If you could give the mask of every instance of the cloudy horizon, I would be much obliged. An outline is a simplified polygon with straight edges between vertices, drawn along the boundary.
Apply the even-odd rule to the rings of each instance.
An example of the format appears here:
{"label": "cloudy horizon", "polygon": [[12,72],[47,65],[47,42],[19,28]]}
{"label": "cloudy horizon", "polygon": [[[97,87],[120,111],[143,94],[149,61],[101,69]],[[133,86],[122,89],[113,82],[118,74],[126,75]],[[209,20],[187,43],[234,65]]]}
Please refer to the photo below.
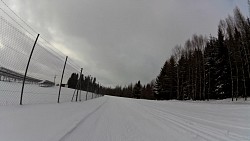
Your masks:
{"label": "cloudy horizon", "polygon": [[12,10],[22,17],[28,24],[54,45],[54,47],[75,60],[76,63],[84,69],[84,74],[95,76],[99,82],[106,86],[111,86],[120,85],[122,86],[137,82],[139,79],[144,84],[149,82],[157,77],[163,64],[170,56],[175,45],[182,44],[194,34],[208,35],[216,36],[218,23],[220,19],[224,19],[230,14],[231,16],[236,5],[240,8],[243,15],[248,16],[248,11],[247,0],[191,0],[187,1],[183,0],[157,0],[153,1],[147,0],[109,0],[105,1],[99,0],[73,0],[69,1],[65,0],[55,0],[51,1],[47,0],[40,1],[24,0],[5,0]]}

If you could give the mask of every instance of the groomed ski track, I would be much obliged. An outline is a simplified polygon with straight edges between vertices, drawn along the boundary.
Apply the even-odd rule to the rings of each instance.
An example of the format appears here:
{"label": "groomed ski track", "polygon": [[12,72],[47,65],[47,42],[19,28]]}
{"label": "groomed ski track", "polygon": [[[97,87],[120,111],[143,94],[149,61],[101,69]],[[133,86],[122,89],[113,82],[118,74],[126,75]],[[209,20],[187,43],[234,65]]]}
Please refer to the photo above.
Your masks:
{"label": "groomed ski track", "polygon": [[185,141],[250,141],[250,104],[231,104],[183,102],[181,101],[150,101],[115,97],[107,96],[79,103],[73,103],[34,105],[0,107],[0,135],[3,140],[12,140],[25,141],[29,140],[54,141],[117,141]]}

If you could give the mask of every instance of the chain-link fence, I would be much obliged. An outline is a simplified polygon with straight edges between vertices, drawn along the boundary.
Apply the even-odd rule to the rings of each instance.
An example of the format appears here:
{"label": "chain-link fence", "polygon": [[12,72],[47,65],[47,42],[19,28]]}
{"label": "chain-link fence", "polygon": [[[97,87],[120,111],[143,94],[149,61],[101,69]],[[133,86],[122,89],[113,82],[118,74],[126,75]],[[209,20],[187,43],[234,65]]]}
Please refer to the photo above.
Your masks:
{"label": "chain-link fence", "polygon": [[[76,97],[83,101],[84,100],[96,97],[100,95],[90,93],[86,96],[88,92],[84,91],[77,91],[77,89],[82,89],[82,86],[78,86],[74,88],[67,88],[67,84],[69,79],[72,75],[72,73],[78,74],[78,76],[81,76],[80,73],[81,68],[74,65],[74,61],[72,61],[69,56],[66,62],[66,56],[64,56],[53,49],[51,49],[50,43],[43,42],[38,39],[37,43],[35,45],[35,38],[31,36],[26,32],[21,30],[14,25],[10,22],[6,20],[6,18],[0,15],[0,84],[0,105],[20,104],[47,103],[54,103],[58,102],[59,90],[61,85],[60,97],[59,102],[68,102],[72,101],[72,98]],[[25,77],[26,68],[28,63],[31,52],[33,45],[34,47],[34,51],[31,57],[30,62],[28,66],[27,76]],[[23,94],[21,100],[21,92],[23,86]],[[62,74],[65,65],[64,75]],[[82,81],[79,83],[83,85]],[[97,92],[96,90],[91,92]],[[61,82],[62,75],[63,77]]]}

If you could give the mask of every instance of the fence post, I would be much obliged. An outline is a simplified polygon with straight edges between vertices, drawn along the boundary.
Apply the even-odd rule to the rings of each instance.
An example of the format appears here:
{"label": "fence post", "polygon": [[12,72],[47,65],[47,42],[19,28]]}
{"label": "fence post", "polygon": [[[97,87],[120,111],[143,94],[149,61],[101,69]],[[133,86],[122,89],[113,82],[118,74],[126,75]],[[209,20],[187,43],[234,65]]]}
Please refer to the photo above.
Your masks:
{"label": "fence post", "polygon": [[83,78],[82,74],[83,68],[81,68],[80,79],[80,91],[79,100],[81,103],[81,94],[82,86],[81,88],[82,80],[82,76]]}
{"label": "fence post", "polygon": [[[76,92],[79,84],[79,80],[78,80],[76,85],[75,88],[71,101],[72,103],[75,95],[75,91]],[[78,78],[77,77],[77,79],[78,79]]]}
{"label": "fence post", "polygon": [[77,91],[76,98],[76,103],[78,100],[78,96],[79,88],[80,85],[80,94],[81,92],[81,78],[82,72],[82,68],[81,68],[79,80],[78,81],[79,85],[77,85],[78,87],[76,87]]}
{"label": "fence post", "polygon": [[89,86],[89,82],[88,81],[87,87],[86,98],[86,102],[87,100],[88,90]]}
{"label": "fence post", "polygon": [[[75,93],[76,89],[75,89],[73,94],[72,97],[71,101],[72,103],[75,95]],[[77,82],[77,84],[78,84],[78,83]]]}
{"label": "fence post", "polygon": [[68,57],[67,55],[66,57],[63,69],[62,73],[61,80],[59,87],[58,99],[57,103],[61,102],[60,101],[60,96],[62,84],[64,73],[67,61]]}
{"label": "fence post", "polygon": [[29,66],[32,55],[36,44],[40,34],[38,34],[35,41],[30,54],[26,68],[25,73],[23,78],[23,82],[22,87],[20,101],[20,105],[22,105],[23,93],[25,82],[27,74],[27,73]]}
{"label": "fence post", "polygon": [[98,95],[100,92],[100,85],[98,81]]}

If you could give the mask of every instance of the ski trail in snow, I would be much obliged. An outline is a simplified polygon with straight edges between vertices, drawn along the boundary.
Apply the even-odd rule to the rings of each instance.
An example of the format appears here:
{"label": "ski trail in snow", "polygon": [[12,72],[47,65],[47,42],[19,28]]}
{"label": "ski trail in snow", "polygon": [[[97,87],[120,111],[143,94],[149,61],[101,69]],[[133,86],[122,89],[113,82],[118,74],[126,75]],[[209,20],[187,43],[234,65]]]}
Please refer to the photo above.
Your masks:
{"label": "ski trail in snow", "polygon": [[250,112],[249,114],[250,105],[222,104],[188,103],[177,101],[150,101],[116,97],[106,96],[81,103],[43,104],[39,105],[13,106],[0,107],[0,131],[1,140],[24,141],[45,141],[80,141],[84,140],[89,141],[178,141],[250,141]]}
{"label": "ski trail in snow", "polygon": [[59,137],[61,138],[57,140],[60,141],[61,141],[65,139],[65,137],[72,133],[73,131],[77,129],[78,126],[84,122],[89,118],[96,112],[106,103],[107,103],[107,99],[108,100],[107,98],[105,101],[94,110],[88,114],[88,115],[84,117],[78,122],[70,127],[70,129],[68,129],[68,131],[61,137]]}
{"label": "ski trail in snow", "polygon": [[[149,105],[145,105],[140,103],[139,105],[146,107],[144,108],[140,108],[143,109],[160,120],[164,120],[169,121],[173,124],[178,126],[182,129],[179,130],[184,130],[188,131],[197,135],[205,140],[210,141],[210,140],[215,141],[228,141],[245,140],[245,141],[249,140],[249,137],[239,135],[239,134],[234,133],[230,132],[227,130],[218,129],[208,125],[210,124],[202,124],[202,122],[198,123],[197,120],[204,121],[206,122],[224,126],[237,128],[240,129],[249,130],[250,132],[250,128],[237,126],[235,127],[230,125],[226,125],[219,123],[198,118],[181,114],[177,114],[173,112],[171,112],[167,110],[163,110],[156,106]],[[189,120],[190,118],[194,120]]]}
{"label": "ski trail in snow", "polygon": [[[116,140],[123,141],[150,141],[155,139],[154,135],[156,134],[154,129],[164,131],[158,126],[157,126],[155,122],[148,119],[142,114],[138,113],[136,109],[131,108],[132,104],[134,104],[129,101],[125,100],[125,101],[112,97],[108,97],[109,99],[108,103],[102,106],[102,108],[96,112],[89,118],[84,122],[77,127],[72,133],[67,135],[63,140],[67,140],[72,141],[70,140],[79,141],[83,140],[92,141],[118,141]],[[150,127],[153,127],[153,132],[144,129],[150,129]],[[158,132],[157,135],[161,135],[161,132]],[[145,125],[145,121],[147,122]]]}
{"label": "ski trail in snow", "polygon": [[[224,124],[231,121],[227,121],[224,123],[219,123],[216,119],[211,121],[206,118],[202,118],[197,115],[195,109],[190,111],[183,112],[183,110],[178,109],[178,103],[165,102],[174,107],[173,109],[159,104],[160,103],[154,104],[154,101],[148,101],[111,97],[107,96],[108,102],[106,102],[82,122],[81,122],[71,131],[62,138],[61,141],[73,140],[78,141],[84,140],[91,141],[128,141],[135,141],[170,140],[183,141],[181,140],[204,141],[246,141],[250,139],[246,134],[250,129],[248,125],[240,126],[236,124]],[[209,111],[204,111],[204,115],[208,114]],[[216,113],[212,116],[216,117]],[[239,134],[242,130],[243,134]],[[193,106],[193,104],[187,106]],[[241,131],[236,132],[237,130]]]}

